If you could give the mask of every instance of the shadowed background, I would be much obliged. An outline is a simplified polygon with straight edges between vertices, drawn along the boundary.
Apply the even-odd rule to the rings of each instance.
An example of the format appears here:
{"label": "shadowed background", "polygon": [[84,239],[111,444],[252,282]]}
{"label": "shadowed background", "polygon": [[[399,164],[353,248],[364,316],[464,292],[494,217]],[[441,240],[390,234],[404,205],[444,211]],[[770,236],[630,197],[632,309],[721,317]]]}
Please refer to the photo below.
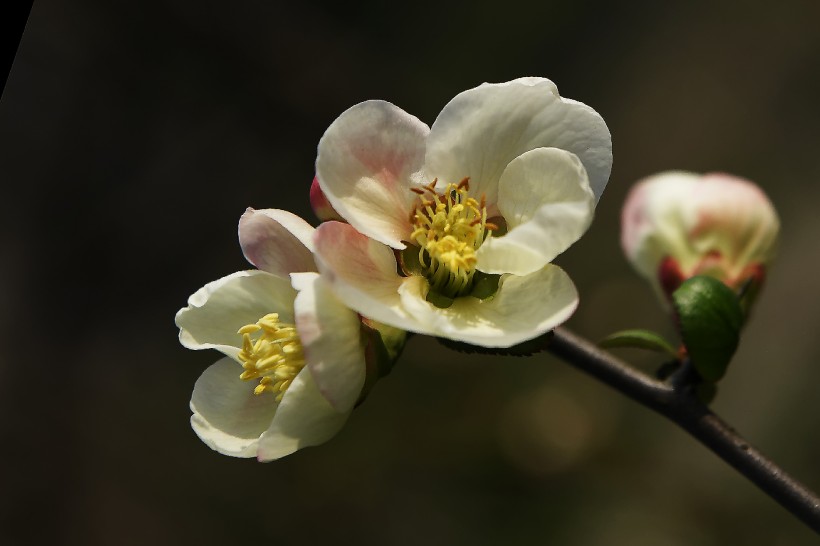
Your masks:
{"label": "shadowed background", "polygon": [[[214,2],[153,1],[122,5],[92,0],[63,3],[44,0],[35,3],[0,105],[0,223],[0,544],[274,544],[357,543],[363,545],[792,545],[815,544],[810,531],[704,448],[669,423],[548,355],[517,359],[468,356],[448,351],[431,339],[414,337],[399,363],[333,441],[267,465],[220,456],[199,441],[189,427],[188,399],[196,377],[219,355],[185,350],[177,343],[173,314],[204,283],[246,267],[236,239],[237,220],[247,206],[286,208],[313,221],[307,198],[317,143],[325,128],[347,107],[369,98],[387,99],[430,124],[450,97],[475,85],[534,74],[555,80],[562,95],[587,103],[603,114],[614,137],[614,169],[590,233],[557,260],[578,285],[583,302],[568,326],[593,340],[626,327],[653,327],[671,335],[658,304],[619,253],[619,209],[631,182],[661,170],[727,171],[758,181],[779,209],[783,223],[781,253],[713,408],[748,439],[816,492],[820,487],[820,404],[818,400],[820,307],[818,239],[820,75],[820,4],[812,1],[746,2],[742,10],[697,1],[678,6],[646,1],[617,6],[598,0],[567,2],[342,3]],[[658,360],[636,352],[619,353],[649,370]]]}

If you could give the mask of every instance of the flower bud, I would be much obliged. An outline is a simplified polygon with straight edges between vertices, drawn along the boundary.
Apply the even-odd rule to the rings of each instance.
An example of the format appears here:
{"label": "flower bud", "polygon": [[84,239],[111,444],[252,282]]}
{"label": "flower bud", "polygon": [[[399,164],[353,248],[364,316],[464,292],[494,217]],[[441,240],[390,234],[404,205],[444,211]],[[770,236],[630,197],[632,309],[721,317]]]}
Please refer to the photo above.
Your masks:
{"label": "flower bud", "polygon": [[319,184],[318,179],[314,177],[310,190],[310,200],[311,206],[315,214],[321,222],[332,220],[345,221],[336,211],[332,206],[324,194]]}
{"label": "flower bud", "polygon": [[626,256],[638,272],[649,280],[656,292],[668,300],[673,292],[685,280],[696,275],[706,275],[720,280],[750,302],[762,285],[766,270],[774,255],[779,231],[779,221],[773,206],[761,189],[748,180],[725,174],[713,173],[704,175],[674,171],[657,174],[637,183],[628,194],[622,213],[621,243]]}

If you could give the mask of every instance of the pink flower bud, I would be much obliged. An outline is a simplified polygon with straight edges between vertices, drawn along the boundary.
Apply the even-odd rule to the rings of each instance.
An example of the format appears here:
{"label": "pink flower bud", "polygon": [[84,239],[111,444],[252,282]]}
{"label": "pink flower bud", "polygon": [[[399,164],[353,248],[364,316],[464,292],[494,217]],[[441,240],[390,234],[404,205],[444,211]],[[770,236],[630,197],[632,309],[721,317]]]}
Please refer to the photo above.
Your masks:
{"label": "pink flower bud", "polygon": [[314,177],[310,190],[310,201],[312,209],[321,222],[332,220],[345,221],[336,211],[332,206],[326,197],[319,184],[318,179]]}
{"label": "pink flower bud", "polygon": [[773,206],[761,189],[750,181],[729,175],[716,173],[701,175],[685,172],[664,172],[639,181],[629,193],[622,212],[621,243],[626,256],[638,272],[648,279],[658,293],[667,297],[686,279],[696,275],[708,275],[720,280],[732,289],[757,292],[764,281],[766,268],[773,258],[779,231],[779,221]]}

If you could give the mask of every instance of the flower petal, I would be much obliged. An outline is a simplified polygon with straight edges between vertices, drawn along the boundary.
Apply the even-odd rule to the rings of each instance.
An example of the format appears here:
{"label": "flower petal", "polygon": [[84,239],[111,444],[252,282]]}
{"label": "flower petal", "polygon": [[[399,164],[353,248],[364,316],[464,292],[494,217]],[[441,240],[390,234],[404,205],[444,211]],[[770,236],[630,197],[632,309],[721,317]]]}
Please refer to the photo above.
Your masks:
{"label": "flower petal", "polygon": [[360,396],[365,379],[365,364],[361,333],[361,322],[357,313],[342,304],[332,293],[324,280],[316,273],[293,273],[293,285],[299,292],[294,303],[296,326],[305,353],[307,364],[320,391],[336,411],[350,411]]}
{"label": "flower petal", "polygon": [[286,456],[304,447],[318,445],[327,441],[339,431],[346,421],[350,412],[339,412],[334,409],[319,391],[307,366],[298,374],[289,387],[277,409],[270,427],[259,438],[257,457],[260,462],[266,462]]}
{"label": "flower petal", "polygon": [[354,106],[346,111],[330,125],[319,143],[316,165],[316,174],[322,190],[334,209],[359,231],[376,240],[395,248],[405,248],[401,241],[409,238],[410,228],[408,215],[418,197],[409,189],[422,181],[419,173],[423,167],[426,137],[429,132],[427,125],[390,103],[382,101],[368,101]]}
{"label": "flower petal", "polygon": [[556,148],[539,148],[525,153],[510,162],[499,182],[498,207],[508,226],[508,232],[500,237],[491,237],[484,242],[477,252],[477,269],[489,273],[512,273],[516,275],[526,275],[540,269],[569,247],[588,229],[594,214],[595,198],[589,186],[586,171],[576,155]]}
{"label": "flower petal", "polygon": [[578,304],[577,291],[568,275],[557,266],[550,264],[540,270],[524,277],[506,275],[501,278],[498,291],[492,298],[482,300],[472,297],[459,297],[449,308],[441,309],[426,301],[426,285],[420,277],[413,278],[413,282],[404,283],[401,288],[402,303],[407,310],[415,316],[417,322],[428,326],[432,335],[486,347],[508,347],[534,338],[565,322],[572,315]]}
{"label": "flower petal", "polygon": [[249,207],[239,220],[239,239],[244,255],[249,262],[258,268],[280,277],[286,277],[292,272],[316,271],[312,253],[312,237],[314,228],[300,217],[287,211],[276,209],[255,210]]}
{"label": "flower petal", "polygon": [[542,147],[554,147],[570,151],[578,156],[587,171],[591,187],[597,200],[607,184],[612,164],[611,135],[601,116],[591,108],[576,101],[560,98],[556,87],[551,81],[541,78],[523,78],[500,84],[485,84],[459,94],[446,105],[434,123],[429,136],[425,163],[428,176],[435,176],[442,182],[457,182],[469,176],[471,195],[486,195],[489,204],[495,203],[499,179],[510,161],[529,150]]}
{"label": "flower petal", "polygon": [[640,273],[650,279],[654,279],[659,265],[665,256],[673,256],[678,260],[683,262],[686,269],[692,268],[698,259],[697,254],[691,250],[687,238],[689,227],[696,219],[696,207],[686,205],[691,199],[692,189],[700,179],[700,175],[682,171],[669,171],[648,178],[635,184],[630,191],[624,204],[621,221],[622,228],[621,237],[622,246],[627,257]]}
{"label": "flower petal", "polygon": [[293,301],[297,293],[292,287],[289,279],[283,279],[262,271],[254,270],[235,273],[209,283],[192,295],[188,300],[188,306],[180,310],[174,319],[180,330],[179,338],[182,345],[190,349],[216,349],[230,357],[236,358],[243,338],[236,331],[243,326],[256,322],[267,313],[278,312],[283,322],[293,322]]}
{"label": "flower petal", "polygon": [[392,249],[365,236],[349,225],[333,221],[324,223],[317,228],[314,239],[316,262],[323,277],[329,284],[333,292],[343,303],[366,317],[406,330],[423,331],[413,318],[403,309],[398,291],[404,279],[397,274],[397,264]]}
{"label": "flower petal", "polygon": [[276,411],[276,405],[271,396],[257,396],[253,394],[255,383],[239,379],[242,368],[238,363],[229,358],[223,358],[205,370],[196,382],[190,403],[190,407],[193,413],[191,420],[192,427],[201,440],[214,450],[226,455],[238,457],[253,457],[257,455],[257,447],[259,436],[268,429]]}
{"label": "flower petal", "polygon": [[702,234],[710,230],[721,229],[732,232],[720,237],[716,236],[711,244],[729,254],[738,266],[734,272],[739,274],[744,264],[759,262],[765,264],[773,260],[777,247],[780,224],[776,210],[762,189],[748,180],[723,173],[708,173],[703,176],[701,191],[698,196],[704,207],[701,212],[698,223],[693,227],[693,237],[701,236],[700,246],[703,250],[710,244]]}

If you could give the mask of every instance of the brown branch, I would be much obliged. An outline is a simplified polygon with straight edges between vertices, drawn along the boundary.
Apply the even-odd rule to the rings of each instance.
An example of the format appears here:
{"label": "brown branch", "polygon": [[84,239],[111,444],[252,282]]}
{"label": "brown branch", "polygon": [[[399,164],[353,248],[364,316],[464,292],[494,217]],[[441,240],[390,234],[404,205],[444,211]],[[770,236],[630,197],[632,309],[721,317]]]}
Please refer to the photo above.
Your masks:
{"label": "brown branch", "polygon": [[557,328],[547,347],[548,351],[603,382],[634,400],[650,408],[671,420],[729,464],[816,532],[820,535],[820,500],[813,492],[791,477],[752,446],[697,398],[686,385],[674,380],[665,382],[649,377],[586,340],[562,328]]}

